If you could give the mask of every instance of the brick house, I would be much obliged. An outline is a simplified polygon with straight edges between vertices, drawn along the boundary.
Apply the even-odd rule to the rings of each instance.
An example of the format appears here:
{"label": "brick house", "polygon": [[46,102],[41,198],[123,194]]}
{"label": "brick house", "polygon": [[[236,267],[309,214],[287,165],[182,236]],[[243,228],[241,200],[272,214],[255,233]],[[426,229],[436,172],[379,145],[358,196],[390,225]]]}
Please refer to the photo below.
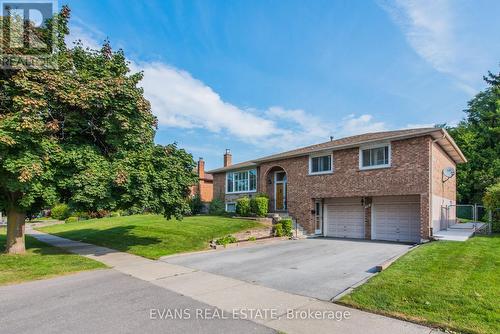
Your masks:
{"label": "brick house", "polygon": [[210,174],[205,172],[205,164],[204,160],[200,156],[197,166],[198,184],[191,186],[191,196],[199,195],[202,202],[207,203],[211,202],[213,198],[213,176]]}
{"label": "brick house", "polygon": [[442,227],[443,208],[456,202],[456,178],[452,175],[457,164],[465,163],[466,159],[446,130],[437,128],[423,128],[363,134],[331,141],[232,165],[232,156],[228,149],[224,156],[224,167],[209,171],[213,175],[214,197],[222,199],[226,204],[226,211],[235,211],[235,200],[242,196],[253,196],[258,193],[266,193],[270,199],[270,212],[282,213],[290,216],[309,233],[325,236],[408,242],[420,242],[428,239]]}

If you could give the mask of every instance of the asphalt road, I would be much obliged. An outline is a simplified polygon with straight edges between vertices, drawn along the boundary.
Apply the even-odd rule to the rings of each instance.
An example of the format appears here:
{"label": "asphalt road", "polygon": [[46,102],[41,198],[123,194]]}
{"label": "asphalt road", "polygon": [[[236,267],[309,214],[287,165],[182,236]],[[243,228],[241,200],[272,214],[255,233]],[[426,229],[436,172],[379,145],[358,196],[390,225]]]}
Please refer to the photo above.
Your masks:
{"label": "asphalt road", "polygon": [[397,243],[356,240],[315,238],[310,239],[267,244],[209,252],[193,254],[189,254],[163,258],[163,261],[241,280],[300,295],[326,300],[330,299],[359,282],[371,277],[375,272],[375,266],[399,254],[406,252],[411,246]]}
{"label": "asphalt road", "polygon": [[[220,319],[224,316],[230,316],[215,308],[157,286],[110,269],[82,273],[51,279],[8,286],[0,287],[0,334],[41,333],[101,333],[218,333],[274,333],[276,331],[246,320]],[[183,319],[171,319],[176,316]]]}

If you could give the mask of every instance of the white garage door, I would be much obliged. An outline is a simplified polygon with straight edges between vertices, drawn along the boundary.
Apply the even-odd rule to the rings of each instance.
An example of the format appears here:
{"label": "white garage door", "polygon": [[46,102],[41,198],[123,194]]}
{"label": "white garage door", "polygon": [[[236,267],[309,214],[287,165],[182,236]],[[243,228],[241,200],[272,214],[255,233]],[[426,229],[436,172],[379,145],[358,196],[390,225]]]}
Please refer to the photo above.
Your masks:
{"label": "white garage door", "polygon": [[364,211],[363,206],[358,203],[356,204],[342,204],[338,205],[334,204],[330,204],[326,206],[326,220],[327,224],[326,235],[331,237],[354,238],[365,238],[364,225]]}
{"label": "white garage door", "polygon": [[418,202],[390,202],[390,200],[374,198],[372,208],[373,216],[372,227],[372,239],[405,242],[420,242],[420,206]]}

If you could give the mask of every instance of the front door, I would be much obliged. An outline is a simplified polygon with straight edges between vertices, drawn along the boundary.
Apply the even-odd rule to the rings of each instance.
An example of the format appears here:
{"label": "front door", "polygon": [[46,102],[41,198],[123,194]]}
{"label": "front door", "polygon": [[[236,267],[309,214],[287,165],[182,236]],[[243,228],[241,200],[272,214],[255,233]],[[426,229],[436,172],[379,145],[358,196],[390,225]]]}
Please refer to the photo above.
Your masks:
{"label": "front door", "polygon": [[275,210],[278,211],[285,211],[287,208],[287,198],[286,200],[287,194],[287,182],[286,173],[284,172],[276,172],[275,177]]}
{"label": "front door", "polygon": [[276,186],[276,210],[282,211],[283,209],[284,211],[284,183],[277,183]]}
{"label": "front door", "polygon": [[315,234],[319,235],[324,233],[323,232],[322,228],[323,222],[323,206],[321,201],[319,200],[318,199],[315,203]]}

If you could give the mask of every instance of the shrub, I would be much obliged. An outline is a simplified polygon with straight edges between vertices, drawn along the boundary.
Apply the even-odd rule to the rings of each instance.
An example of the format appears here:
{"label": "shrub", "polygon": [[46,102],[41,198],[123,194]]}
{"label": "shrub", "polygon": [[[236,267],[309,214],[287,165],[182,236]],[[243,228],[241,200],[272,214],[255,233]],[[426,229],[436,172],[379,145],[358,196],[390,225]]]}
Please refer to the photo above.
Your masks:
{"label": "shrub", "polygon": [[284,219],[279,222],[282,224],[283,228],[283,232],[285,236],[291,237],[293,234],[293,224],[291,219]]}
{"label": "shrub", "polygon": [[51,210],[51,217],[58,220],[63,220],[67,219],[70,215],[70,210],[68,205],[63,203],[61,204],[56,204]]}
{"label": "shrub", "polygon": [[68,217],[65,221],[65,223],[74,223],[79,221],[79,218],[75,216],[70,216],[72,217]]}
{"label": "shrub", "polygon": [[198,194],[189,199],[189,204],[191,212],[193,215],[202,213],[203,205],[203,201],[202,203],[201,198]]}
{"label": "shrub", "polygon": [[209,207],[209,213],[213,215],[223,215],[225,212],[224,202],[222,200],[218,199],[213,199],[210,204]]}
{"label": "shrub", "polygon": [[249,216],[251,211],[250,208],[250,198],[245,196],[246,197],[244,197],[237,199],[236,204],[236,213],[241,216],[245,216],[243,217]]}
{"label": "shrub", "polygon": [[500,182],[497,183],[487,188],[484,196],[483,199],[484,206],[489,210],[494,211],[498,208],[500,208]]}
{"label": "shrub", "polygon": [[228,244],[234,243],[238,242],[238,239],[235,237],[231,235],[226,235],[228,236],[225,236],[216,240],[216,244],[218,245],[222,245],[226,246]]}
{"label": "shrub", "polygon": [[281,222],[274,225],[274,234],[276,237],[280,237],[284,236],[284,232],[282,223]]}
{"label": "shrub", "polygon": [[256,237],[254,236],[252,236],[248,238],[248,241],[256,241]]}
{"label": "shrub", "polygon": [[111,212],[109,216],[112,217],[119,217],[121,216],[121,212],[119,211],[115,211]]}
{"label": "shrub", "polygon": [[492,211],[492,216],[493,220],[492,225],[492,232],[500,232],[500,209],[499,211],[500,205],[500,182],[492,185],[486,189],[486,192],[483,198],[483,202],[486,209]]}
{"label": "shrub", "polygon": [[250,204],[251,209],[251,213],[259,217],[265,217],[268,213],[268,207],[269,201],[267,197],[262,196],[258,196],[256,197],[251,199]]}
{"label": "shrub", "polygon": [[93,219],[98,218],[98,219],[103,218],[109,216],[110,212],[107,210],[99,210],[97,211],[89,212],[89,217]]}
{"label": "shrub", "polygon": [[74,212],[73,215],[74,216],[78,217],[80,221],[81,220],[85,220],[89,219],[89,214],[86,212],[80,211],[78,212]]}

